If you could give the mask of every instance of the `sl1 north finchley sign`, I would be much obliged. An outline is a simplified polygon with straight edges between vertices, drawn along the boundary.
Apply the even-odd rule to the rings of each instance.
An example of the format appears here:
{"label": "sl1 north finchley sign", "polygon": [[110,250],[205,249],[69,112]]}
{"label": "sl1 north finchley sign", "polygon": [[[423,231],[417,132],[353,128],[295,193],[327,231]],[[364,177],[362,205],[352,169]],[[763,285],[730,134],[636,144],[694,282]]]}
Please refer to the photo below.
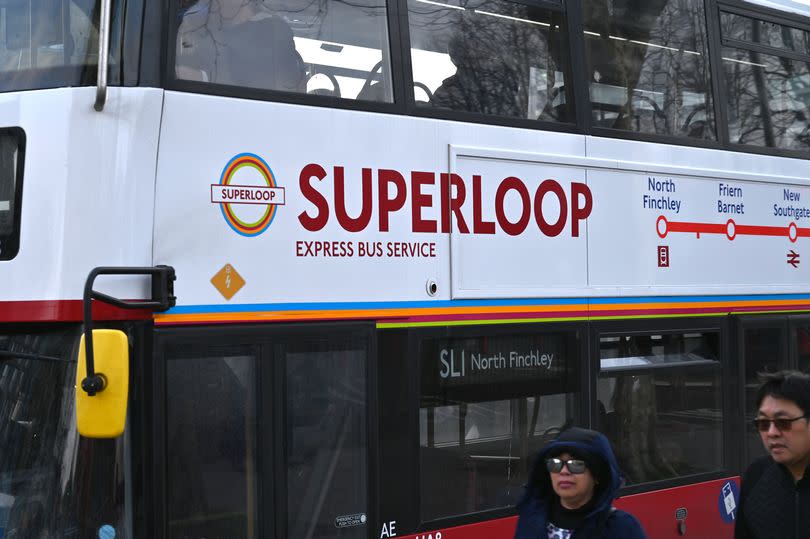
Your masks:
{"label": "sl1 north finchley sign", "polygon": [[550,370],[555,356],[554,352],[542,353],[539,349],[522,352],[513,350],[507,352],[499,351],[492,354],[469,352],[463,349],[459,351],[460,355],[456,356],[457,351],[452,349],[442,349],[439,354],[441,367],[439,374],[442,379],[465,377],[469,372],[472,376],[475,372],[505,370],[543,368]]}
{"label": "sl1 north finchley sign", "polygon": [[422,395],[427,397],[450,398],[449,393],[471,390],[485,400],[497,400],[493,394],[507,387],[513,392],[516,386],[524,385],[529,394],[565,392],[565,388],[574,379],[572,367],[567,360],[567,334],[554,333],[537,335],[496,336],[472,338],[454,338],[426,339],[421,346]]}

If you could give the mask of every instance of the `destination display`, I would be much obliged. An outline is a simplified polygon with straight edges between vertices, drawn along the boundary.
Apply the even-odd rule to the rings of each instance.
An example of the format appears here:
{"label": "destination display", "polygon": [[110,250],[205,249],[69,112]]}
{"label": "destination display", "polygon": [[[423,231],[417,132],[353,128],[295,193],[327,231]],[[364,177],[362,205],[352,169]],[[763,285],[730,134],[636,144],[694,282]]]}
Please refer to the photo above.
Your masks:
{"label": "destination display", "polygon": [[552,333],[468,338],[439,338],[423,340],[420,345],[421,373],[421,397],[423,406],[462,400],[466,402],[499,400],[499,392],[512,396],[520,394],[527,396],[571,392],[576,385],[576,363],[569,355],[569,350],[576,349],[571,345],[576,341],[574,335],[565,333]]}

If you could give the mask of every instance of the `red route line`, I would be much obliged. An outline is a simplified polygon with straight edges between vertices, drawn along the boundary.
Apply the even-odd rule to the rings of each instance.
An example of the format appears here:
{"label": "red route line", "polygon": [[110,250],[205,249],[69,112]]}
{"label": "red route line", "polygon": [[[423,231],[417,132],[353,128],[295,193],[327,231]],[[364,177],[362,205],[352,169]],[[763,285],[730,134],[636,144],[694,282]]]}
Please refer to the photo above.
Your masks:
{"label": "red route line", "polygon": [[736,225],[736,235],[780,236],[789,237],[789,227],[764,226],[754,225]]}
{"label": "red route line", "polygon": [[667,222],[664,237],[670,232],[686,232],[700,234],[700,233],[713,234],[726,234],[726,225],[722,224],[687,222]]}
{"label": "red route line", "polygon": [[656,231],[663,240],[670,232],[694,233],[699,238],[701,234],[718,234],[725,235],[728,239],[733,241],[737,235],[769,237],[786,237],[794,244],[799,237],[810,237],[810,228],[799,227],[793,222],[786,226],[744,225],[737,225],[734,220],[730,219],[725,223],[709,223],[668,221],[662,214],[656,221]]}

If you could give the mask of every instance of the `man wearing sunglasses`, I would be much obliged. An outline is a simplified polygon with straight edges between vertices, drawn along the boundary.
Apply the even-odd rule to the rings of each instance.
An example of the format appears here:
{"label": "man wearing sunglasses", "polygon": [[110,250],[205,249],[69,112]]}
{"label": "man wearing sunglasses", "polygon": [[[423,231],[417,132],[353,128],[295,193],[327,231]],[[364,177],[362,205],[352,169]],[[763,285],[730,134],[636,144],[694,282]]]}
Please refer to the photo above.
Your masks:
{"label": "man wearing sunglasses", "polygon": [[628,513],[612,508],[612,503],[622,483],[618,465],[607,438],[596,431],[578,428],[571,428],[564,431],[551,443],[540,450],[531,472],[524,496],[518,504],[519,518],[514,539],[646,539],[645,535],[638,521]]}
{"label": "man wearing sunglasses", "polygon": [[735,539],[797,539],[810,537],[810,475],[808,468],[810,461],[810,375],[792,371],[784,371],[762,376],[763,382],[757,393],[757,414],[754,424],[769,455],[754,461],[743,475],[739,508],[736,521]]}

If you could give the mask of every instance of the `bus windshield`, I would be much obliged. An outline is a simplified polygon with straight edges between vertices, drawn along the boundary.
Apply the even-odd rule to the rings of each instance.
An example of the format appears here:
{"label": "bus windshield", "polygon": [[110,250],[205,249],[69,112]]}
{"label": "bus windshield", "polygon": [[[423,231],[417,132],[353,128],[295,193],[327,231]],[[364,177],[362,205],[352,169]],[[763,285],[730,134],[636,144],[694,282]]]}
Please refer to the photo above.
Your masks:
{"label": "bus windshield", "polygon": [[[100,11],[100,0],[52,0],[45,2],[37,0],[0,0],[0,92],[30,89],[88,85],[95,84],[98,59],[98,31]],[[113,0],[111,15],[110,66],[109,83],[116,84],[120,79],[117,67],[120,63],[121,10],[124,2]]]}
{"label": "bus windshield", "polygon": [[120,440],[91,440],[80,437],[75,426],[74,398],[75,362],[70,359],[74,357],[79,333],[77,326],[54,331],[7,334],[0,334],[0,447],[4,448],[0,454],[0,537],[75,538],[100,537],[103,526],[112,527],[116,537],[129,537],[124,500],[124,443]]}

